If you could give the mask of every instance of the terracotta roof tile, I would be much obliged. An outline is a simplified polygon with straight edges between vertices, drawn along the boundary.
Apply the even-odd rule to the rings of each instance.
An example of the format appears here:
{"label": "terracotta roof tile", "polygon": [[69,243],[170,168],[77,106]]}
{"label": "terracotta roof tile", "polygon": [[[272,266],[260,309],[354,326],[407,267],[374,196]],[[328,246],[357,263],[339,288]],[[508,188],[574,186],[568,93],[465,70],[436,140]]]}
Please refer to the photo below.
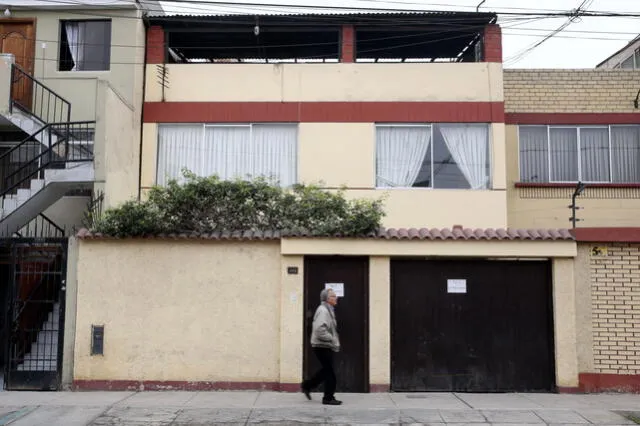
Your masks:
{"label": "terracotta roof tile", "polygon": [[[360,238],[395,240],[576,240],[568,229],[498,229],[464,228],[458,225],[452,228],[395,228],[383,229],[375,233]],[[178,233],[151,235],[138,237],[148,239],[192,239],[215,240],[278,240],[282,238],[315,238],[310,232],[267,231],[236,231],[234,232],[193,233]],[[81,229],[76,236],[81,239],[119,239],[119,238],[97,233],[93,233],[86,229]],[[341,235],[334,235],[330,238],[341,238]]]}

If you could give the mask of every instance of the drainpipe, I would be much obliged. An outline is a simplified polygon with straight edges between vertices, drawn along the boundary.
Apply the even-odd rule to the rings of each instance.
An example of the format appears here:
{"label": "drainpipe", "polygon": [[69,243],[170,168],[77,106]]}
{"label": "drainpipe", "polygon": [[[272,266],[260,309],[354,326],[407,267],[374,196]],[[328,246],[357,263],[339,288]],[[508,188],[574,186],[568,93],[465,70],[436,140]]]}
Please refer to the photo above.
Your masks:
{"label": "drainpipe", "polygon": [[145,26],[145,36],[144,38],[145,42],[143,68],[143,77],[142,96],[142,100],[140,110],[140,133],[139,150],[138,183],[138,191],[137,198],[139,202],[141,199],[142,167],[143,155],[143,122],[146,86],[146,77],[147,55],[147,40],[149,27],[148,26],[146,20],[142,20]]}

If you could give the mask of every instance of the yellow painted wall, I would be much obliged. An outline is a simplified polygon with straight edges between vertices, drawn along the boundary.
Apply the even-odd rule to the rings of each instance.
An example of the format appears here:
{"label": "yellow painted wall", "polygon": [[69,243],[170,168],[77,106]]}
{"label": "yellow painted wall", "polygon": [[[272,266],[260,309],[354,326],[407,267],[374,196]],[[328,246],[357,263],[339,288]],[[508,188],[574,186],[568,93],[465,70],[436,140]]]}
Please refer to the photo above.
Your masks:
{"label": "yellow painted wall", "polygon": [[[188,101],[198,102],[255,101],[287,102],[366,101],[503,101],[502,64],[492,63],[448,63],[422,64],[400,63],[352,64],[339,63],[333,64],[168,64],[170,84],[165,91],[165,100],[169,102]],[[161,87],[155,79],[149,79],[145,93],[145,102],[161,101]],[[147,65],[147,75],[155,75],[156,65]],[[193,84],[193,82],[206,82],[206,84]]]}
{"label": "yellow painted wall", "polygon": [[[134,241],[104,242],[80,241],[77,271],[77,304],[74,371],[74,380],[160,380],[277,382],[279,378],[281,265],[278,243],[188,242],[138,240]],[[90,356],[90,333],[92,324],[105,325],[104,356]]]}
{"label": "yellow painted wall", "polygon": [[128,103],[124,97],[110,86],[107,81],[98,81],[98,107],[94,155],[94,160],[96,187],[103,191],[105,195],[104,207],[110,207],[137,197],[138,187],[140,144],[140,132],[134,106]]}
{"label": "yellow painted wall", "polygon": [[[106,80],[125,97],[128,102],[135,105],[141,105],[142,99],[144,51],[145,39],[144,24],[140,18],[141,12],[137,10],[96,9],[75,14],[72,10],[13,10],[12,17],[36,18],[36,41],[34,74],[37,79],[72,103],[72,120],[95,120],[96,113],[97,83],[99,79]],[[60,28],[60,20],[79,20],[104,19],[108,17],[112,19],[111,48],[111,63],[109,71],[58,71]]]}
{"label": "yellow painted wall", "polygon": [[[571,202],[572,188],[516,188],[515,184],[519,181],[519,164],[518,125],[507,125],[506,131],[507,190],[508,220],[509,227],[518,228],[564,228],[571,227],[570,217],[572,212],[568,207]],[[640,226],[640,189],[634,188],[587,188],[583,194],[577,198],[577,206],[584,208],[578,211],[578,218],[583,219],[578,225],[584,227],[627,227]]]}
{"label": "yellow painted wall", "polygon": [[[319,183],[323,187],[333,189],[347,187],[346,196],[373,198],[385,197],[385,208],[387,215],[382,222],[384,227],[450,227],[457,225],[474,228],[499,228],[507,226],[507,202],[505,189],[504,144],[504,124],[491,124],[492,168],[493,190],[453,190],[417,188],[384,190],[375,188],[375,123],[300,123],[298,134],[298,180],[302,183]],[[142,188],[147,190],[155,183],[157,150],[157,123],[145,123],[143,127],[143,147]]]}
{"label": "yellow painted wall", "polygon": [[370,384],[387,385],[391,383],[391,290],[390,261],[389,257],[370,257],[369,268],[369,369],[369,378]]}
{"label": "yellow painted wall", "polygon": [[576,287],[574,271],[574,259],[553,259],[553,298],[555,351],[556,385],[560,387],[578,387],[578,348],[576,316]]}

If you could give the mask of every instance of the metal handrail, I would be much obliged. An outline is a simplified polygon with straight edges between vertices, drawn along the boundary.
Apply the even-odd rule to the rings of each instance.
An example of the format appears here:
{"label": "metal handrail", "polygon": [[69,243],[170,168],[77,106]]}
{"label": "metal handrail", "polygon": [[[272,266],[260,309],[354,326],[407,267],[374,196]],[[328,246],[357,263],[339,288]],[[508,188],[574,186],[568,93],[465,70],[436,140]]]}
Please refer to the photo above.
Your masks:
{"label": "metal handrail", "polygon": [[[12,112],[14,105],[46,124],[53,122],[71,122],[71,106],[70,102],[48,87],[43,84],[25,71],[16,64],[12,64],[11,73],[10,112]],[[20,99],[29,96],[32,104],[28,106],[20,102]],[[53,115],[51,115],[51,108],[53,108]],[[21,81],[27,81],[27,84]]]}
{"label": "metal handrail", "polygon": [[[46,129],[52,129],[56,126],[64,126],[66,129],[66,135],[59,134],[57,142],[52,144],[51,137],[51,131],[49,132],[47,148],[32,158],[25,162],[17,169],[3,177],[2,175],[2,182],[3,188],[0,194],[0,198],[4,198],[18,188],[25,182],[30,180],[52,165],[73,162],[89,162],[93,161],[93,154],[88,155],[84,158],[68,158],[69,152],[69,140],[72,136],[73,130],[80,126],[88,132],[95,123],[95,121],[83,121],[81,122],[59,123],[49,123],[8,152],[4,154],[0,157],[0,161],[6,157],[12,152],[32,142],[33,137]],[[5,186],[5,182],[11,182],[11,179],[28,168],[33,166],[37,166],[34,170],[19,178],[17,182],[11,185]],[[53,150],[63,144],[65,147],[65,158],[60,161],[54,160],[53,155],[59,156]]]}

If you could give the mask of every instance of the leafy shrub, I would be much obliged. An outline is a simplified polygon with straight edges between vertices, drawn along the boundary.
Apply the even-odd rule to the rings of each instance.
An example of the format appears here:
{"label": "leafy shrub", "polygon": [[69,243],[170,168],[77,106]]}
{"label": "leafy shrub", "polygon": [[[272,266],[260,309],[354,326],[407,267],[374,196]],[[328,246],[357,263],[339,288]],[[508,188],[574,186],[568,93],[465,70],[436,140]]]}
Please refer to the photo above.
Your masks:
{"label": "leafy shrub", "polygon": [[116,236],[138,236],[152,234],[178,232],[255,231],[277,230],[287,232],[306,232],[316,236],[360,236],[377,231],[384,213],[382,200],[350,200],[344,197],[344,191],[330,192],[316,186],[296,185],[288,189],[273,185],[264,179],[225,181],[215,176],[199,177],[192,173],[184,171],[184,184],[172,179],[165,187],[154,187],[150,192],[148,201],[142,202],[131,201],[108,211],[95,224],[94,231]]}

